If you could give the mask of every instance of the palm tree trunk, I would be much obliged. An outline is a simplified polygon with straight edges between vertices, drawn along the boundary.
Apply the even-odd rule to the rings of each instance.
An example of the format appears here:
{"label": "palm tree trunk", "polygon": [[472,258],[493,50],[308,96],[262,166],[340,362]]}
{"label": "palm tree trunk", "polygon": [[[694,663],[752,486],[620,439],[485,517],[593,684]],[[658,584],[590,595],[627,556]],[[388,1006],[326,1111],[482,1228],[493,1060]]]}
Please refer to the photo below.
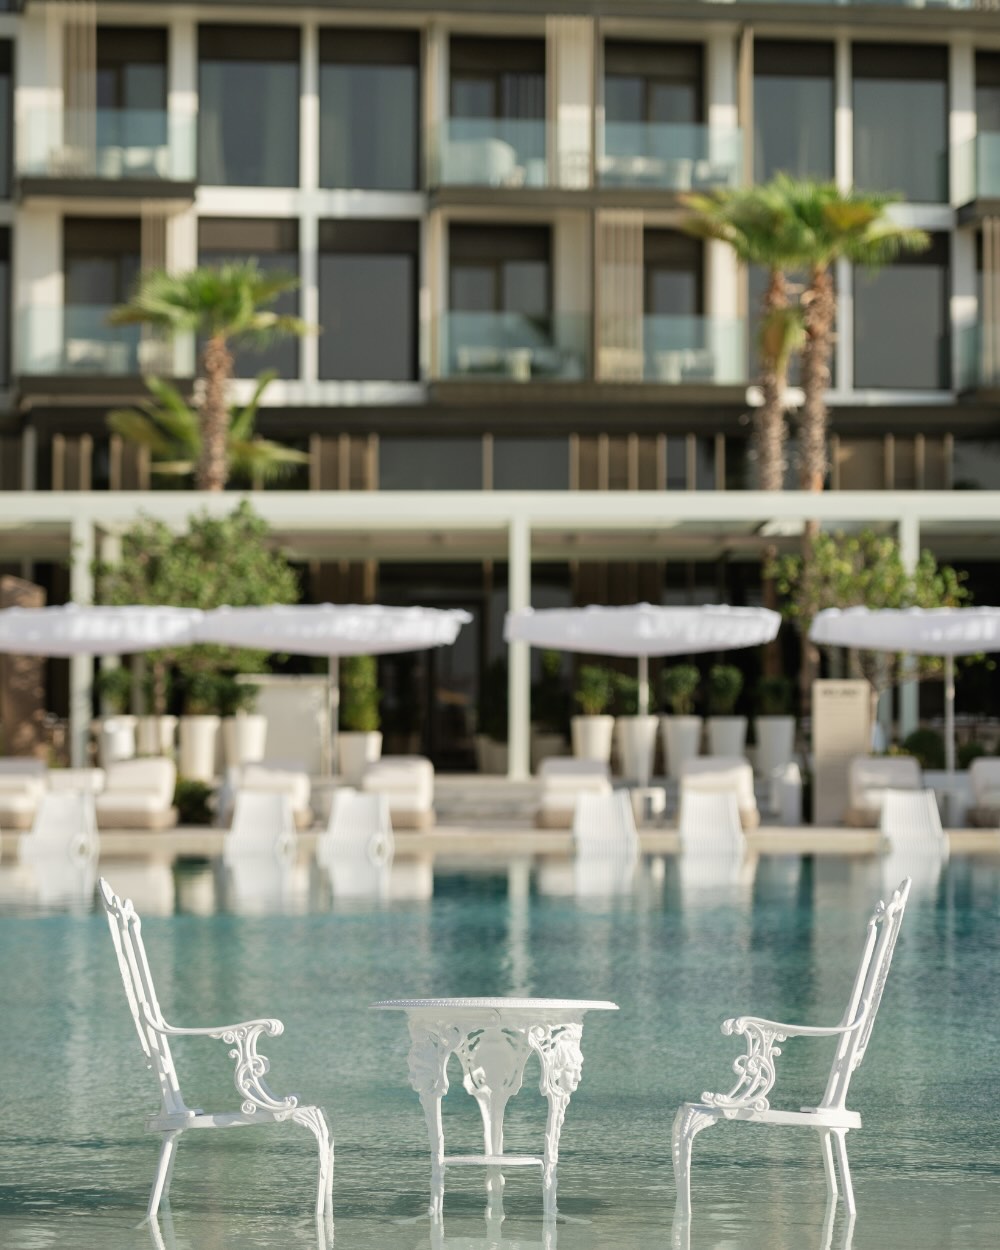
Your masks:
{"label": "palm tree trunk", "polygon": [[[784,405],[784,393],[787,369],[767,352],[761,352],[760,386],[764,403],[754,413],[753,445],[757,468],[759,490],[779,491],[783,488],[786,463],[785,454],[787,434]],[[788,306],[787,286],[784,274],[778,270],[772,270],[763,302],[763,317]],[[767,576],[766,570],[777,557],[777,548],[770,544],[763,550],[761,563],[762,595],[765,606],[777,607],[777,591],[774,579]],[[765,676],[778,676],[781,670],[781,655],[777,639],[764,646],[763,671]]]}
{"label": "palm tree trunk", "polygon": [[196,475],[196,488],[203,491],[222,491],[225,487],[228,476],[227,439],[229,420],[228,395],[228,383],[232,374],[233,360],[224,337],[215,334],[206,344],[202,356],[202,369],[205,383],[203,400],[200,406],[201,448]]}

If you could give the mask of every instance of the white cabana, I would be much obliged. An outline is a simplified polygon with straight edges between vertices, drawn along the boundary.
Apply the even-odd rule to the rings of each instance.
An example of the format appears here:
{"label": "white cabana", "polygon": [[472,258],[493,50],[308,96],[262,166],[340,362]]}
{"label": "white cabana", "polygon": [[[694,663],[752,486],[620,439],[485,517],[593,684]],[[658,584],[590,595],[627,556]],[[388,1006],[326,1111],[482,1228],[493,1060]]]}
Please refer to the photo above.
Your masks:
{"label": "white cabana", "polygon": [[137,653],[168,647],[187,645],[194,640],[194,631],[202,616],[199,610],[165,606],[117,606],[70,604],[37,608],[14,607],[0,610],[0,651],[14,654],[58,657],[114,655]]}
{"label": "white cabana", "polygon": [[955,768],[954,689],[954,656],[1000,651],[1000,607],[880,609],[853,607],[845,609],[825,609],[817,614],[810,630],[810,639],[821,645],[841,646],[861,650],[941,656],[945,663],[945,743],[947,771],[952,774]]}

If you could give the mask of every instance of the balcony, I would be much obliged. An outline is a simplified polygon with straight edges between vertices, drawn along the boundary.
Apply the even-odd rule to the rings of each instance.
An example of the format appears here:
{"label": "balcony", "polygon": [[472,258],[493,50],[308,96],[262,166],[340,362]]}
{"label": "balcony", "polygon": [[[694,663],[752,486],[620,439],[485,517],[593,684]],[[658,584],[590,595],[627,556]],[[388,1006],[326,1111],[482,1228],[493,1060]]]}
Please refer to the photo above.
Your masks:
{"label": "balcony", "polygon": [[958,351],[955,370],[956,388],[960,391],[1000,389],[1000,324],[985,325],[977,324],[960,328],[958,334]]}
{"label": "balcony", "polygon": [[549,183],[546,155],[546,124],[544,120],[451,118],[442,123],[433,136],[431,145],[430,184],[437,186],[516,188],[526,187],[543,188]]}
{"label": "balcony", "polygon": [[727,320],[704,316],[646,316],[643,322],[643,379],[665,385],[725,386],[744,385],[747,379],[747,327],[743,320]]}
{"label": "balcony", "polygon": [[604,124],[602,148],[597,163],[599,183],[604,187],[663,190],[679,192],[736,186],[741,171],[742,139],[740,130],[700,125],[648,123],[609,123]]}
{"label": "balcony", "polygon": [[966,205],[979,200],[1000,199],[1000,132],[985,131],[978,134],[975,139],[969,140],[957,149],[956,189],[958,202]]}
{"label": "balcony", "polygon": [[485,379],[518,382],[578,381],[587,377],[589,318],[579,314],[563,314],[534,317],[516,313],[454,312],[443,315],[440,326],[439,377],[469,380]]}
{"label": "balcony", "polygon": [[30,111],[19,127],[17,139],[17,172],[22,179],[49,179],[64,184],[69,181],[142,185],[144,194],[150,186],[193,183],[195,176],[195,118],[175,117],[162,110],[108,109],[94,110],[39,110]]}
{"label": "balcony", "polygon": [[150,372],[172,376],[191,373],[191,361],[181,361],[182,356],[191,354],[186,343],[175,347],[158,339],[151,338],[138,326],[113,326],[107,323],[112,306],[82,306],[34,307],[20,311],[17,323],[17,373],[25,377],[120,378],[137,377]]}

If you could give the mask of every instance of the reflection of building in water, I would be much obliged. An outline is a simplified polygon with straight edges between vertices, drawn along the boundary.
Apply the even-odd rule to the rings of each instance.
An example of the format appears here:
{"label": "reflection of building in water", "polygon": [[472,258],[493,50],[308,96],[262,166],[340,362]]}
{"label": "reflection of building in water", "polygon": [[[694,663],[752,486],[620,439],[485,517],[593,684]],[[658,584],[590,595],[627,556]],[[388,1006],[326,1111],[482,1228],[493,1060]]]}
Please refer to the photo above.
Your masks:
{"label": "reflection of building in water", "polygon": [[140,915],[174,915],[176,898],[172,866],[165,862],[154,860],[123,860],[116,859],[101,864],[101,872],[108,880],[115,894],[124,899],[131,899]]}

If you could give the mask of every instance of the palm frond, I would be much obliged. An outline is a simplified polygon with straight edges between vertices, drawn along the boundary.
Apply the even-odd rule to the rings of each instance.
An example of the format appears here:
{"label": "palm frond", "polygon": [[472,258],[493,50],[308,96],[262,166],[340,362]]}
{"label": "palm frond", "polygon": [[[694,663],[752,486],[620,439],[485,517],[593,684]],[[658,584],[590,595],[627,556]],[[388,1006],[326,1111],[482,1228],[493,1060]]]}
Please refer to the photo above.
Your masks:
{"label": "palm frond", "polygon": [[252,435],[260,403],[265,390],[277,376],[277,370],[267,370],[258,377],[251,398],[242,409],[232,408],[230,419],[230,437],[235,443],[249,439]]}
{"label": "palm frond", "polygon": [[228,451],[234,476],[243,477],[264,484],[280,481],[292,475],[298,466],[309,463],[310,458],[308,454],[259,437],[241,441],[229,440]]}
{"label": "palm frond", "polygon": [[132,409],[119,409],[107,414],[107,424],[110,429],[128,441],[149,449],[153,456],[167,456],[173,453],[174,443],[150,416]]}

